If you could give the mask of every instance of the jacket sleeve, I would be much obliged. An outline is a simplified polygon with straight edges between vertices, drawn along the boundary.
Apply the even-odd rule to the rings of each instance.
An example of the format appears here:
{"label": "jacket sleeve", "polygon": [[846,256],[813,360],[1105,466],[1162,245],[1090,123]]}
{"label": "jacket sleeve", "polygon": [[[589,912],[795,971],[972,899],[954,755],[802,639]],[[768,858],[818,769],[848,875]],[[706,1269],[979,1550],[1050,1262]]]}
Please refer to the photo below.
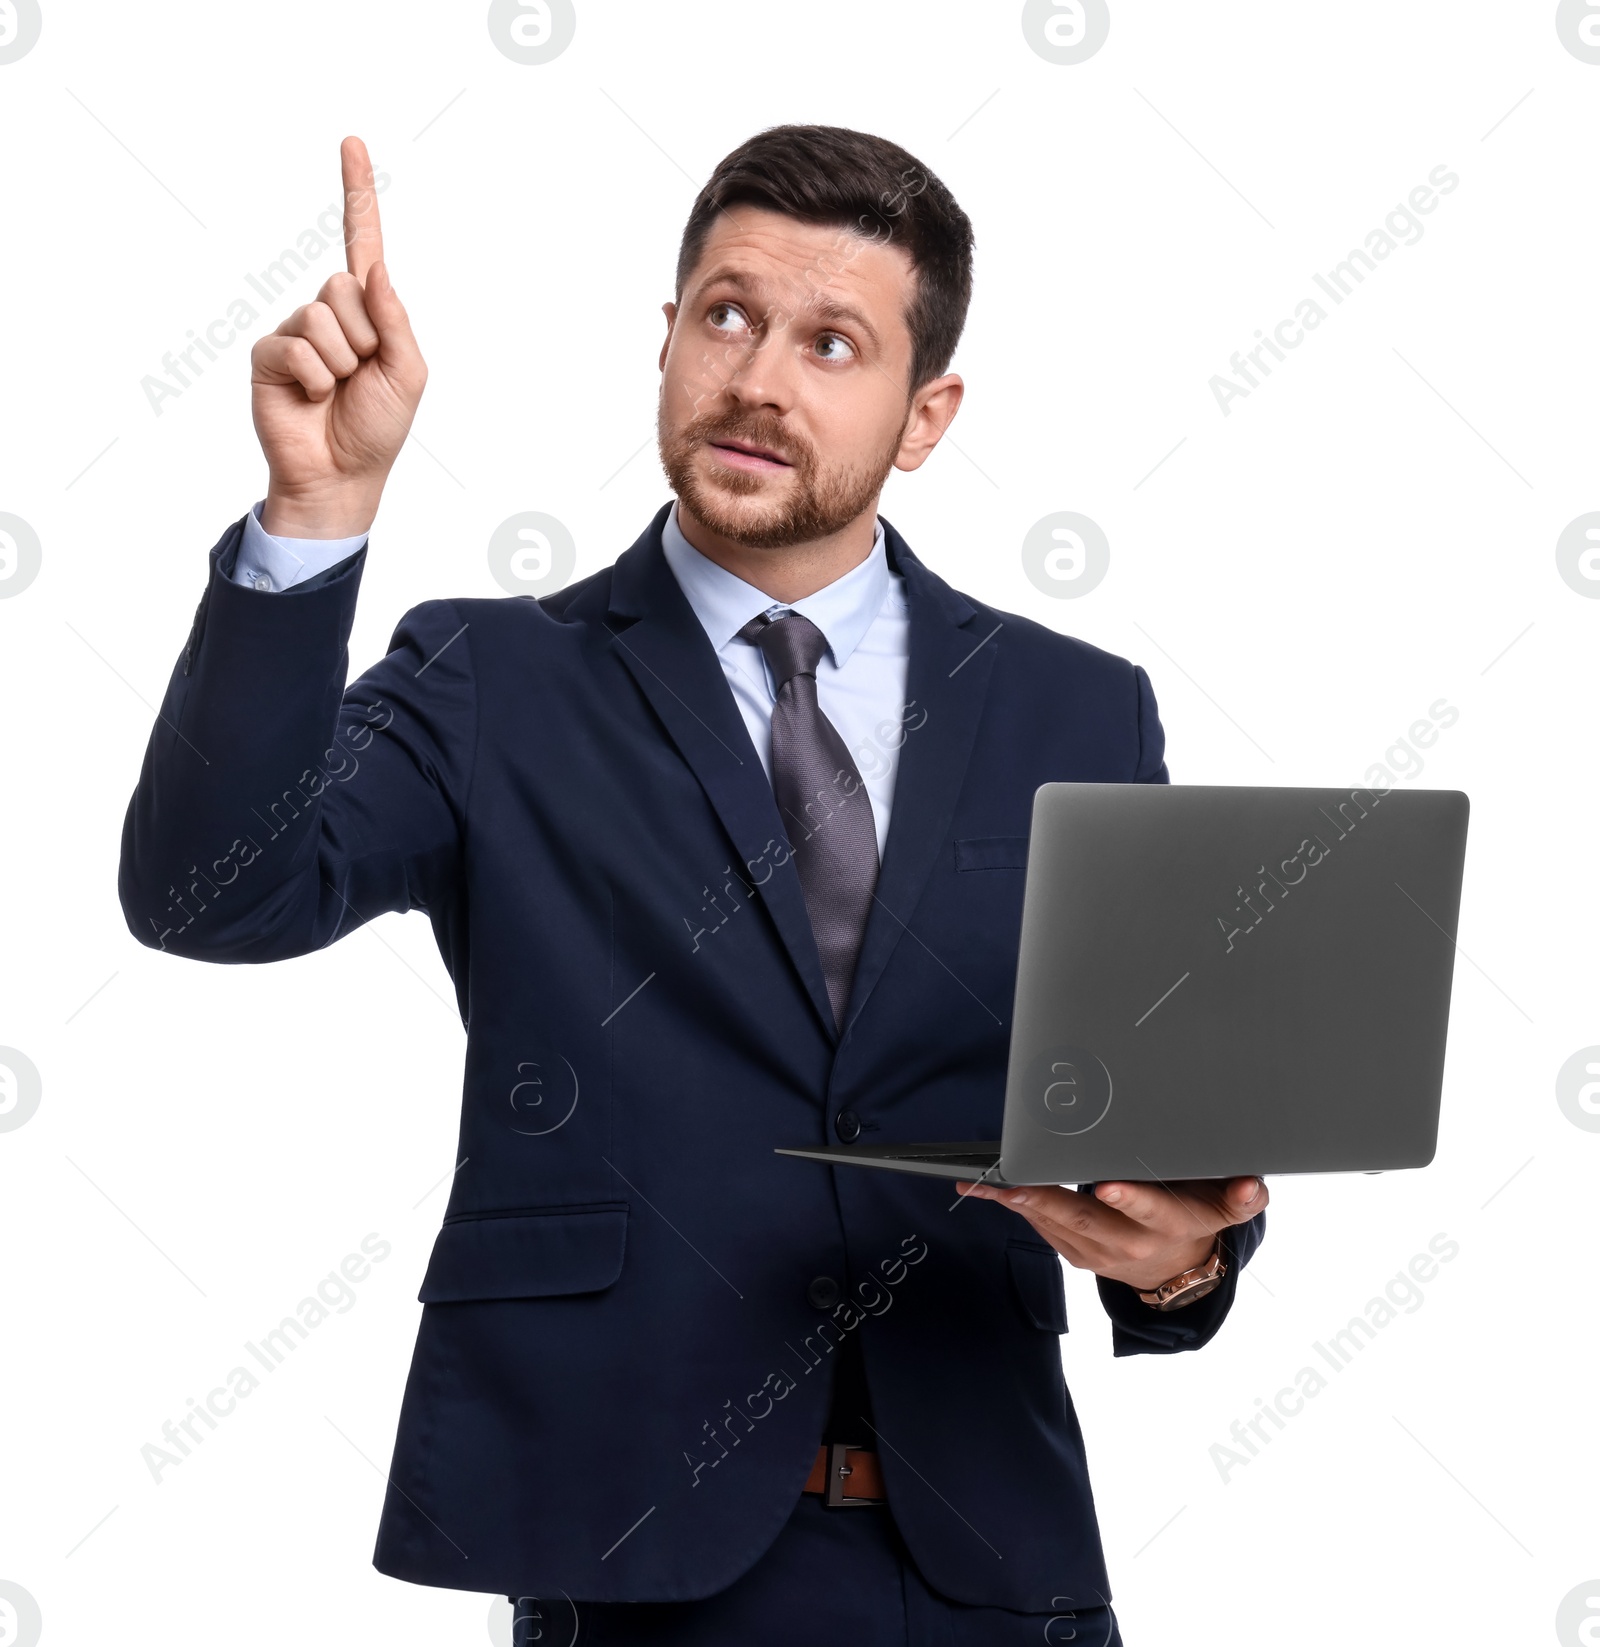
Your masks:
{"label": "jacket sleeve", "polygon": [[210,576],[184,651],[173,670],[124,822],[118,889],[125,920],[140,943],[186,957],[232,963],[266,962],[318,950],[380,913],[422,908],[435,918],[456,897],[476,732],[476,706],[468,628],[449,601],[427,602],[404,614],[385,657],[347,688],[348,642],[366,550],[304,584],[282,592],[259,592],[229,579],[244,523],[236,521],[211,552]]}
{"label": "jacket sleeve", "polygon": [[1165,759],[1165,733],[1159,718],[1158,707],[1148,675],[1141,666],[1134,665],[1134,674],[1137,693],[1139,756],[1133,782],[1166,783],[1170,781]]}
{"label": "jacket sleeve", "polygon": [[[1158,1311],[1140,1300],[1137,1289],[1125,1283],[1096,1276],[1099,1298],[1112,1322],[1114,1357],[1150,1353],[1170,1353],[1199,1349],[1215,1337],[1232,1308],[1241,1273],[1265,1236],[1266,1209],[1246,1222],[1228,1227],[1222,1232],[1223,1254],[1228,1269],[1222,1284],[1211,1294],[1173,1311]],[[1077,1186],[1092,1193],[1093,1184]]]}

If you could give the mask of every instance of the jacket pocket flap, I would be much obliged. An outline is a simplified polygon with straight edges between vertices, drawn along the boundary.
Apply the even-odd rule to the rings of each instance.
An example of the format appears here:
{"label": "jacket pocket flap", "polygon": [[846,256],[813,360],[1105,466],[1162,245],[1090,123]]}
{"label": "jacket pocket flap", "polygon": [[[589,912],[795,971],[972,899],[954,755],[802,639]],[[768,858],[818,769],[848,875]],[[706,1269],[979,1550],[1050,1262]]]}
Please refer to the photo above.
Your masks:
{"label": "jacket pocket flap", "polygon": [[1029,840],[1026,836],[958,839],[955,843],[955,863],[958,871],[1016,868],[1025,869],[1027,860]]}
{"label": "jacket pocket flap", "polygon": [[1059,1335],[1068,1331],[1064,1285],[1060,1258],[1053,1249],[1043,1249],[1014,1241],[1007,1244],[1007,1255],[1013,1288],[1024,1315],[1036,1327]]}
{"label": "jacket pocket flap", "polygon": [[434,1303],[565,1295],[599,1291],[611,1285],[622,1271],[628,1209],[625,1205],[465,1218],[444,1224],[438,1235],[418,1298],[422,1303]]}

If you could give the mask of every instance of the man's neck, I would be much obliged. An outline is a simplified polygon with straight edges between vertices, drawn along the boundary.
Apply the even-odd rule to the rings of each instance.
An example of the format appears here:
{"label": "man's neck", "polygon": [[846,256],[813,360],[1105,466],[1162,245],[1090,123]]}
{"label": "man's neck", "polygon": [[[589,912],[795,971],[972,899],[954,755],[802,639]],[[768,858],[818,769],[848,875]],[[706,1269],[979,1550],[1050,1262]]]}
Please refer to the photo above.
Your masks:
{"label": "man's neck", "polygon": [[777,549],[752,548],[713,531],[680,501],[677,506],[677,522],[687,542],[702,555],[782,604],[791,604],[833,583],[867,559],[876,538],[876,502],[837,533]]}

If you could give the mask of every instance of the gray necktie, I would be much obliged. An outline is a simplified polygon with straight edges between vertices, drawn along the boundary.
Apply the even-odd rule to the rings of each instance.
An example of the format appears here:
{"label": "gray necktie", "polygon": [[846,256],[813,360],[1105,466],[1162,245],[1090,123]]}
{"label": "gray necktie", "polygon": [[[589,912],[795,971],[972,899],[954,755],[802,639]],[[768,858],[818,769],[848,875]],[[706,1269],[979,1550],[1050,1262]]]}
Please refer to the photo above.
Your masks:
{"label": "gray necktie", "polygon": [[741,629],[739,634],[759,647],[771,669],[776,697],[771,723],[772,783],[794,856],[837,1027],[841,1028],[879,868],[875,822],[868,793],[845,743],[819,707],[815,670],[828,645],[821,631],[803,615],[792,611],[770,620],[763,613]]}

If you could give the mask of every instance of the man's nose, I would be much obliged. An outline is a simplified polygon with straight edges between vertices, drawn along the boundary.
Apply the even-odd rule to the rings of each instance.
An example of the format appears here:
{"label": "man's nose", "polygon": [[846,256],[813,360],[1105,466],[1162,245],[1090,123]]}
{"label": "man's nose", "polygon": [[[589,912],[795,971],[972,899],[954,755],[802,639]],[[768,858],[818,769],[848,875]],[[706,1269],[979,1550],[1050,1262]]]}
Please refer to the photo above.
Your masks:
{"label": "man's nose", "polygon": [[784,335],[770,333],[730,353],[730,373],[724,388],[729,397],[743,409],[769,410],[780,415],[791,408],[795,401],[794,363]]}

